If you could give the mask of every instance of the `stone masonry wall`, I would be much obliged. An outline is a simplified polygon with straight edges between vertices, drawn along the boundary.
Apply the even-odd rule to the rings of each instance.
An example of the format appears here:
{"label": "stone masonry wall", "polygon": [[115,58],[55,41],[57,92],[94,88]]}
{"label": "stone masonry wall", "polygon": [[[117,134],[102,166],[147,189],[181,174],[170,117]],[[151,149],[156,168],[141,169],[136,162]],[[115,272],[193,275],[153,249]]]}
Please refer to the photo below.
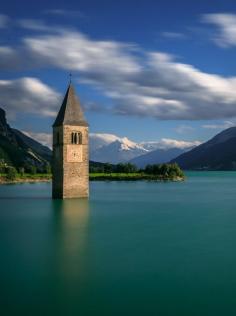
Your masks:
{"label": "stone masonry wall", "polygon": [[[88,197],[89,193],[89,159],[88,136],[88,127],[80,126],[65,126],[59,127],[54,129],[55,137],[55,143],[56,141],[56,133],[59,132],[62,137],[63,141],[63,145],[61,146],[62,152],[59,149],[59,153],[57,156],[56,152],[58,149],[56,144],[54,149],[55,153],[55,157],[53,171],[54,169],[53,185],[54,189],[53,192],[55,197],[65,198]],[[74,132],[82,132],[82,144],[71,144],[71,134]],[[64,176],[61,179],[61,174]],[[61,161],[56,161],[59,159]]]}
{"label": "stone masonry wall", "polygon": [[[64,177],[63,196],[64,198],[69,197],[87,197],[89,194],[89,162],[88,155],[89,157],[88,146],[88,127],[78,126],[64,126],[64,146],[63,153],[64,159],[63,163],[64,169]],[[72,152],[75,150],[82,154],[82,158],[78,159],[78,162],[68,162],[68,152],[70,149],[72,146]],[[82,144],[72,145],[71,142],[71,136],[72,132],[82,132]]]}

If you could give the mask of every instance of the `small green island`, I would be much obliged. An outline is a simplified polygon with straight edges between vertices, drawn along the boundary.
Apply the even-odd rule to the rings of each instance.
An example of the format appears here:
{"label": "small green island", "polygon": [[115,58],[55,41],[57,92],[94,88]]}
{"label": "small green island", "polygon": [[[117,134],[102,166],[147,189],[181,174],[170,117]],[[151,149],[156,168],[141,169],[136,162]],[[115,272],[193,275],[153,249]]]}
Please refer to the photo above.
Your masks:
{"label": "small green island", "polygon": [[[184,173],[176,163],[170,164],[166,163],[160,164],[148,165],[142,169],[138,169],[134,164],[128,163],[120,163],[116,165],[108,163],[97,163],[91,162],[90,164],[89,177],[90,181],[135,181],[139,180],[154,181],[183,181],[185,177]],[[40,172],[37,168],[32,166],[25,171],[24,168],[16,168],[9,165],[5,164],[0,166],[0,184],[10,183],[39,182],[50,182],[52,178],[51,167],[48,165],[46,169]]]}
{"label": "small green island", "polygon": [[108,164],[110,163],[105,163],[100,166],[96,166],[90,165],[90,180],[95,181],[99,180],[120,181],[150,180],[151,181],[181,181],[185,179],[185,176],[183,172],[180,168],[176,163],[170,164],[166,163],[160,164],[147,165],[144,169],[138,169],[135,164],[127,163],[120,163],[116,165]]}

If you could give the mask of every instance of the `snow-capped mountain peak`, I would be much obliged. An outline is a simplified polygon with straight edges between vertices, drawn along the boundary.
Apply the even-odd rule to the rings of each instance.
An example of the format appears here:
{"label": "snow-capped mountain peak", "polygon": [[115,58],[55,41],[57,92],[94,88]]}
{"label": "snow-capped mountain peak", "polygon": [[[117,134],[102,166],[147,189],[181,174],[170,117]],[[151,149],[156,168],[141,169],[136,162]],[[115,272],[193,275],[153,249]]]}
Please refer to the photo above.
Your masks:
{"label": "snow-capped mountain peak", "polygon": [[133,158],[143,154],[147,153],[147,150],[140,145],[130,140],[126,137],[118,137],[114,135],[110,134],[105,134],[103,138],[101,134],[97,135],[93,133],[90,137],[90,151],[91,159],[95,161],[102,162],[106,162],[115,163],[128,161]]}
{"label": "snow-capped mountain peak", "polygon": [[121,145],[121,149],[124,150],[130,150],[135,149],[147,151],[144,147],[139,144],[134,142],[130,140],[126,137],[119,139]]}
{"label": "snow-capped mountain peak", "polygon": [[99,162],[108,162],[116,164],[116,163],[129,161],[134,158],[148,153],[158,149],[165,151],[171,148],[185,148],[192,147],[200,142],[189,142],[181,141],[170,139],[162,139],[158,141],[153,141],[137,143],[131,140],[126,137],[120,137],[116,135],[112,134],[94,133],[90,133],[90,154],[91,160]]}

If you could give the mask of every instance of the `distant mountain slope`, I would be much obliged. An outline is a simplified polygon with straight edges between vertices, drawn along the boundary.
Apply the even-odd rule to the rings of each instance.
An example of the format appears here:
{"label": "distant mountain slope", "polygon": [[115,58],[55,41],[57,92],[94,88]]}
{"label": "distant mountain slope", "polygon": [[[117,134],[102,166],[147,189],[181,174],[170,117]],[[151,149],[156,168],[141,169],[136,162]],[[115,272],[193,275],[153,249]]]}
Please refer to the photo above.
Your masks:
{"label": "distant mountain slope", "polygon": [[[116,135],[112,134],[100,133],[90,133],[90,160],[97,161],[106,163],[107,162],[115,164],[121,162],[127,162],[137,157],[148,154],[156,150],[161,150],[156,152],[156,157],[154,153],[154,155],[147,156],[147,161],[143,162],[139,162],[142,166],[146,163],[158,162],[166,162],[171,159],[191,148],[200,144],[200,141],[188,141],[165,138],[159,140],[153,141],[145,141],[138,143],[132,141],[126,137],[120,137]],[[139,161],[143,161],[143,156]],[[148,160],[150,157],[150,162]],[[138,158],[137,164],[139,160]]]}
{"label": "distant mountain slope", "polygon": [[50,149],[42,145],[36,141],[25,135],[21,132],[15,129],[13,129],[7,124],[5,111],[2,109],[0,109],[0,160],[16,167],[23,167],[30,168],[30,166],[34,166],[42,170],[51,162],[51,158],[52,154]]}
{"label": "distant mountain slope", "polygon": [[170,148],[168,149],[159,149],[152,151],[148,153],[134,158],[130,160],[130,162],[135,164],[137,167],[142,168],[149,164],[153,164],[164,163],[168,162],[186,151],[186,149],[174,148]]}
{"label": "distant mountain slope", "polygon": [[52,156],[52,152],[48,147],[43,145],[37,141],[26,135],[20,131],[15,129],[12,129],[13,133],[14,133],[18,140],[22,145],[22,146],[26,148],[30,148],[39,155],[41,156],[48,161],[50,161]]}
{"label": "distant mountain slope", "polygon": [[131,159],[147,152],[148,151],[141,146],[131,141],[126,138],[121,138],[123,139],[118,139],[107,145],[105,145],[95,149],[96,150],[91,150],[90,156],[93,161],[102,162],[107,162],[115,164],[121,162],[129,161]]}
{"label": "distant mountain slope", "polygon": [[218,134],[207,142],[200,145],[188,152],[183,154],[172,160],[172,162],[177,162],[182,169],[189,170],[236,170],[236,127],[232,127],[226,130],[225,130]]}

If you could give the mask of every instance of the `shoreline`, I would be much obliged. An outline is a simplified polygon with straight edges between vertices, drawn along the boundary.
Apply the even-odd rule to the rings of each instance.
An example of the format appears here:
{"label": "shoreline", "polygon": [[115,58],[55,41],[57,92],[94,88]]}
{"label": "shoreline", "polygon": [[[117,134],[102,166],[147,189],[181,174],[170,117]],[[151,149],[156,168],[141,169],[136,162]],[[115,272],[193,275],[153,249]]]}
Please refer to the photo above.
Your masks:
{"label": "shoreline", "polygon": [[167,177],[159,176],[144,174],[138,174],[131,176],[129,174],[125,175],[126,174],[118,175],[120,174],[115,175],[113,174],[109,174],[105,175],[103,174],[99,175],[98,174],[94,175],[90,175],[89,179],[91,180],[89,181],[139,181],[168,182],[177,182],[184,181],[185,179],[185,177],[181,177],[177,176],[173,177]]}
{"label": "shoreline", "polygon": [[32,183],[49,182],[51,182],[51,179],[29,179],[31,178],[21,179],[10,180],[2,179],[0,177],[0,185],[7,184],[15,184]]}
{"label": "shoreline", "polygon": [[[127,174],[90,174],[89,179],[89,181],[137,181],[170,182],[180,182],[185,180],[185,177],[166,177],[158,176],[143,174],[137,174],[133,175]],[[30,178],[24,177],[26,178],[17,178],[13,180],[9,180],[4,177],[0,177],[0,185],[9,184],[19,184],[30,183],[51,182],[53,178],[46,177]]]}

